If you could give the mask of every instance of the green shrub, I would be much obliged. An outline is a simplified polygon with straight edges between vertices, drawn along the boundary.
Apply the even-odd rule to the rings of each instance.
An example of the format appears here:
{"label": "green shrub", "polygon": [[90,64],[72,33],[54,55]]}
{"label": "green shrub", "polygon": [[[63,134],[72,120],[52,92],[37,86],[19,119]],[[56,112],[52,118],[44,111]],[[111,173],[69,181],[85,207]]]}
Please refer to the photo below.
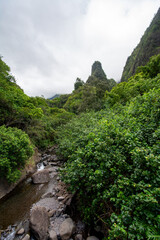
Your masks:
{"label": "green shrub", "polygon": [[23,132],[19,129],[15,128],[10,128],[12,127],[6,128],[5,126],[1,126],[0,129],[0,177],[5,178],[10,182],[14,182],[17,181],[20,176],[21,172],[20,173],[21,168],[25,166],[25,163],[28,158],[33,154],[33,147],[30,142],[28,135]]}
{"label": "green shrub", "polygon": [[108,231],[108,239],[145,239],[149,237],[152,229],[157,232],[160,226],[159,202],[160,192],[160,132],[159,122],[160,116],[160,90],[153,89],[141,96],[139,95],[131,101],[128,105],[121,107],[119,111],[111,109],[95,114],[89,113],[75,119],[66,125],[59,133],[60,150],[68,160],[62,172],[62,179],[70,186],[70,190],[77,193],[79,197],[79,203],[80,209],[87,223],[98,219],[102,221]]}

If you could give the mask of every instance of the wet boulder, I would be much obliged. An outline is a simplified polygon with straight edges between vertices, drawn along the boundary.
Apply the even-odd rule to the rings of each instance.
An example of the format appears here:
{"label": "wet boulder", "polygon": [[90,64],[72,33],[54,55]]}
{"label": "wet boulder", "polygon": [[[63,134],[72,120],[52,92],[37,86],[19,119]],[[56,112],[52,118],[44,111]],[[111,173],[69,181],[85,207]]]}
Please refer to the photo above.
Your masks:
{"label": "wet boulder", "polygon": [[64,220],[60,226],[59,232],[62,240],[66,240],[70,239],[70,238],[74,232],[75,230],[75,225],[72,219],[70,218],[66,218],[68,219]]}
{"label": "wet boulder", "polygon": [[49,219],[48,213],[45,207],[37,206],[33,208],[32,208],[30,216],[30,227],[31,231],[34,235],[37,240],[47,240],[48,238]]}
{"label": "wet boulder", "polygon": [[38,171],[32,175],[32,179],[33,183],[38,184],[46,183],[49,182],[50,178],[49,174],[49,170],[48,169],[45,169]]}

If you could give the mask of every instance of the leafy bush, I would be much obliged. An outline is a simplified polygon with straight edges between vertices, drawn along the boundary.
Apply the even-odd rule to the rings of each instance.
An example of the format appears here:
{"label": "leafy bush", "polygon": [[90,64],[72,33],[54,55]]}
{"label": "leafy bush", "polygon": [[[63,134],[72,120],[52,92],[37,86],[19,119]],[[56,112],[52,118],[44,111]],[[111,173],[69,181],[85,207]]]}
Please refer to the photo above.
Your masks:
{"label": "leafy bush", "polygon": [[130,79],[128,82],[123,82],[116,85],[111,91],[111,92],[106,91],[105,97],[106,99],[106,105],[112,107],[115,105],[123,104],[124,106],[128,101],[132,101],[133,98],[139,95],[144,95],[142,94],[146,93],[152,89],[156,89],[160,88],[160,74],[153,78],[149,78],[145,77],[143,73],[141,72],[142,73],[138,73],[132,77]]}
{"label": "leafy bush", "polygon": [[60,150],[68,160],[62,172],[62,179],[68,184],[73,192],[77,191],[80,201],[79,205],[84,217],[87,222],[99,219],[105,226],[108,233],[108,239],[147,239],[151,234],[151,232],[157,232],[160,226],[159,202],[160,192],[160,140],[160,129],[159,124],[160,114],[159,110],[160,106],[160,90],[153,89],[143,95],[139,95],[131,101],[125,106],[121,106],[119,110],[111,109],[94,114],[90,113],[74,119],[59,131],[59,136]]}
{"label": "leafy bush", "polygon": [[[56,133],[55,128],[59,125],[66,123],[74,115],[62,109],[54,108],[54,104],[53,101],[47,100],[41,97],[30,97],[26,95],[23,91],[15,82],[11,82],[10,68],[3,62],[0,57],[0,126],[5,125],[8,127],[15,127],[21,129],[27,133],[31,139],[32,142],[40,149],[44,149],[51,145],[55,140]],[[62,95],[59,103],[60,105],[67,100],[68,97],[66,95]]]}
{"label": "leafy bush", "polygon": [[84,81],[83,81],[79,78],[77,78],[75,83],[74,84],[74,90],[76,90],[80,87],[84,85]]}
{"label": "leafy bush", "polygon": [[149,62],[144,66],[138,67],[137,71],[138,72],[127,81],[129,82],[122,82],[116,85],[109,93],[107,90],[105,95],[106,101],[106,105],[108,105],[111,107],[114,105],[121,104],[125,105],[127,101],[133,100],[131,99],[139,95],[142,95],[147,92],[154,88],[156,89],[160,88],[160,54],[150,58]]}
{"label": "leafy bush", "polygon": [[12,127],[6,128],[5,126],[1,126],[0,129],[0,177],[5,178],[10,182],[15,182],[20,176],[21,172],[21,168],[25,166],[25,163],[28,158],[33,154],[33,147],[30,142],[28,135],[23,132],[19,129],[15,128],[10,128]]}
{"label": "leafy bush", "polygon": [[56,140],[57,135],[56,130],[57,127],[63,124],[65,124],[75,115],[72,113],[70,113],[64,110],[65,109],[53,108],[48,108],[45,115],[42,117],[40,121],[35,121],[33,125],[31,125],[27,128],[27,132],[30,137],[32,141],[39,149],[43,150],[54,144]]}
{"label": "leafy bush", "polygon": [[137,68],[137,72],[141,72],[148,78],[152,78],[157,76],[160,72],[160,53],[159,55],[153,56],[151,57],[149,61],[145,66],[141,66]]}

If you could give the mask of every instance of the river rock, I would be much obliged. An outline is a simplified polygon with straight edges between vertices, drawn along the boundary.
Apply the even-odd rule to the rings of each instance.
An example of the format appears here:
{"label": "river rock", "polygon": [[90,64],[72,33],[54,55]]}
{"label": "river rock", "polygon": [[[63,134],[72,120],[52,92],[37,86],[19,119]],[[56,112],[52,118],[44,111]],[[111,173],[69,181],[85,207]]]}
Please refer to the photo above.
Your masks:
{"label": "river rock", "polygon": [[53,210],[49,210],[48,215],[50,217],[52,217],[56,212],[56,210],[54,208]]}
{"label": "river rock", "polygon": [[37,207],[32,208],[30,216],[30,226],[31,230],[35,236],[37,240],[47,240],[48,238],[48,234],[49,220],[48,213],[45,207],[35,206]]}
{"label": "river rock", "polygon": [[61,196],[57,198],[59,199],[57,200],[61,201],[65,199],[65,197]]}
{"label": "river rock", "polygon": [[25,232],[24,228],[22,228],[16,233],[19,235],[25,234],[23,233]]}
{"label": "river rock", "polygon": [[49,175],[49,171],[47,169],[43,169],[43,170],[38,171],[34,174],[32,175],[32,179],[33,183],[38,184],[46,183],[49,182],[50,178]]}
{"label": "river rock", "polygon": [[75,236],[75,240],[83,240],[83,238],[82,234],[78,234]]}
{"label": "river rock", "polygon": [[55,231],[54,230],[50,230],[49,233],[49,239],[52,240],[57,240],[57,235]]}
{"label": "river rock", "polygon": [[72,219],[70,218],[66,219],[65,222],[64,220],[60,226],[59,232],[62,240],[68,240],[71,236],[75,230],[75,225]]}
{"label": "river rock", "polygon": [[26,234],[24,238],[21,240],[30,240],[30,238],[29,234]]}
{"label": "river rock", "polygon": [[44,194],[44,196],[43,194],[41,198],[43,199],[44,198],[49,198],[53,197],[54,194],[52,192],[48,192]]}
{"label": "river rock", "polygon": [[86,240],[99,240],[97,237],[93,236],[89,236]]}

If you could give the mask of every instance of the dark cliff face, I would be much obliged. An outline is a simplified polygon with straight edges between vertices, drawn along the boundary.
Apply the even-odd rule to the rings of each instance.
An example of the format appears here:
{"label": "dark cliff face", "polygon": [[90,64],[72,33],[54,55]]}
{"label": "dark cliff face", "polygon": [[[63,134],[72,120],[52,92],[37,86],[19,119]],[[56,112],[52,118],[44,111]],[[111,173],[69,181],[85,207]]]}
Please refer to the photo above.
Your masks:
{"label": "dark cliff face", "polygon": [[106,77],[106,75],[102,68],[102,66],[100,62],[99,61],[95,61],[92,66],[91,71],[91,76],[89,76],[87,81],[86,83],[99,89],[103,92],[102,95],[103,95],[106,90],[109,90],[109,83]]}
{"label": "dark cliff face", "polygon": [[107,79],[106,75],[104,71],[100,62],[99,61],[95,61],[92,66],[91,73],[91,77],[90,75],[86,83],[90,85],[94,86],[101,89],[103,93],[107,90],[109,91],[113,88],[112,87],[116,85],[116,83],[114,79]]}
{"label": "dark cliff face", "polygon": [[103,70],[102,67],[101,63],[99,61],[95,61],[93,65],[92,64],[91,76],[94,76],[100,79],[104,79],[105,78],[106,80],[106,75]]}
{"label": "dark cliff face", "polygon": [[145,32],[139,43],[132,53],[128,58],[122,74],[121,81],[121,82],[126,81],[133,75],[134,75],[138,66],[142,66],[146,64],[151,56],[156,55],[160,53],[160,7],[157,13],[153,19],[150,25]]}

